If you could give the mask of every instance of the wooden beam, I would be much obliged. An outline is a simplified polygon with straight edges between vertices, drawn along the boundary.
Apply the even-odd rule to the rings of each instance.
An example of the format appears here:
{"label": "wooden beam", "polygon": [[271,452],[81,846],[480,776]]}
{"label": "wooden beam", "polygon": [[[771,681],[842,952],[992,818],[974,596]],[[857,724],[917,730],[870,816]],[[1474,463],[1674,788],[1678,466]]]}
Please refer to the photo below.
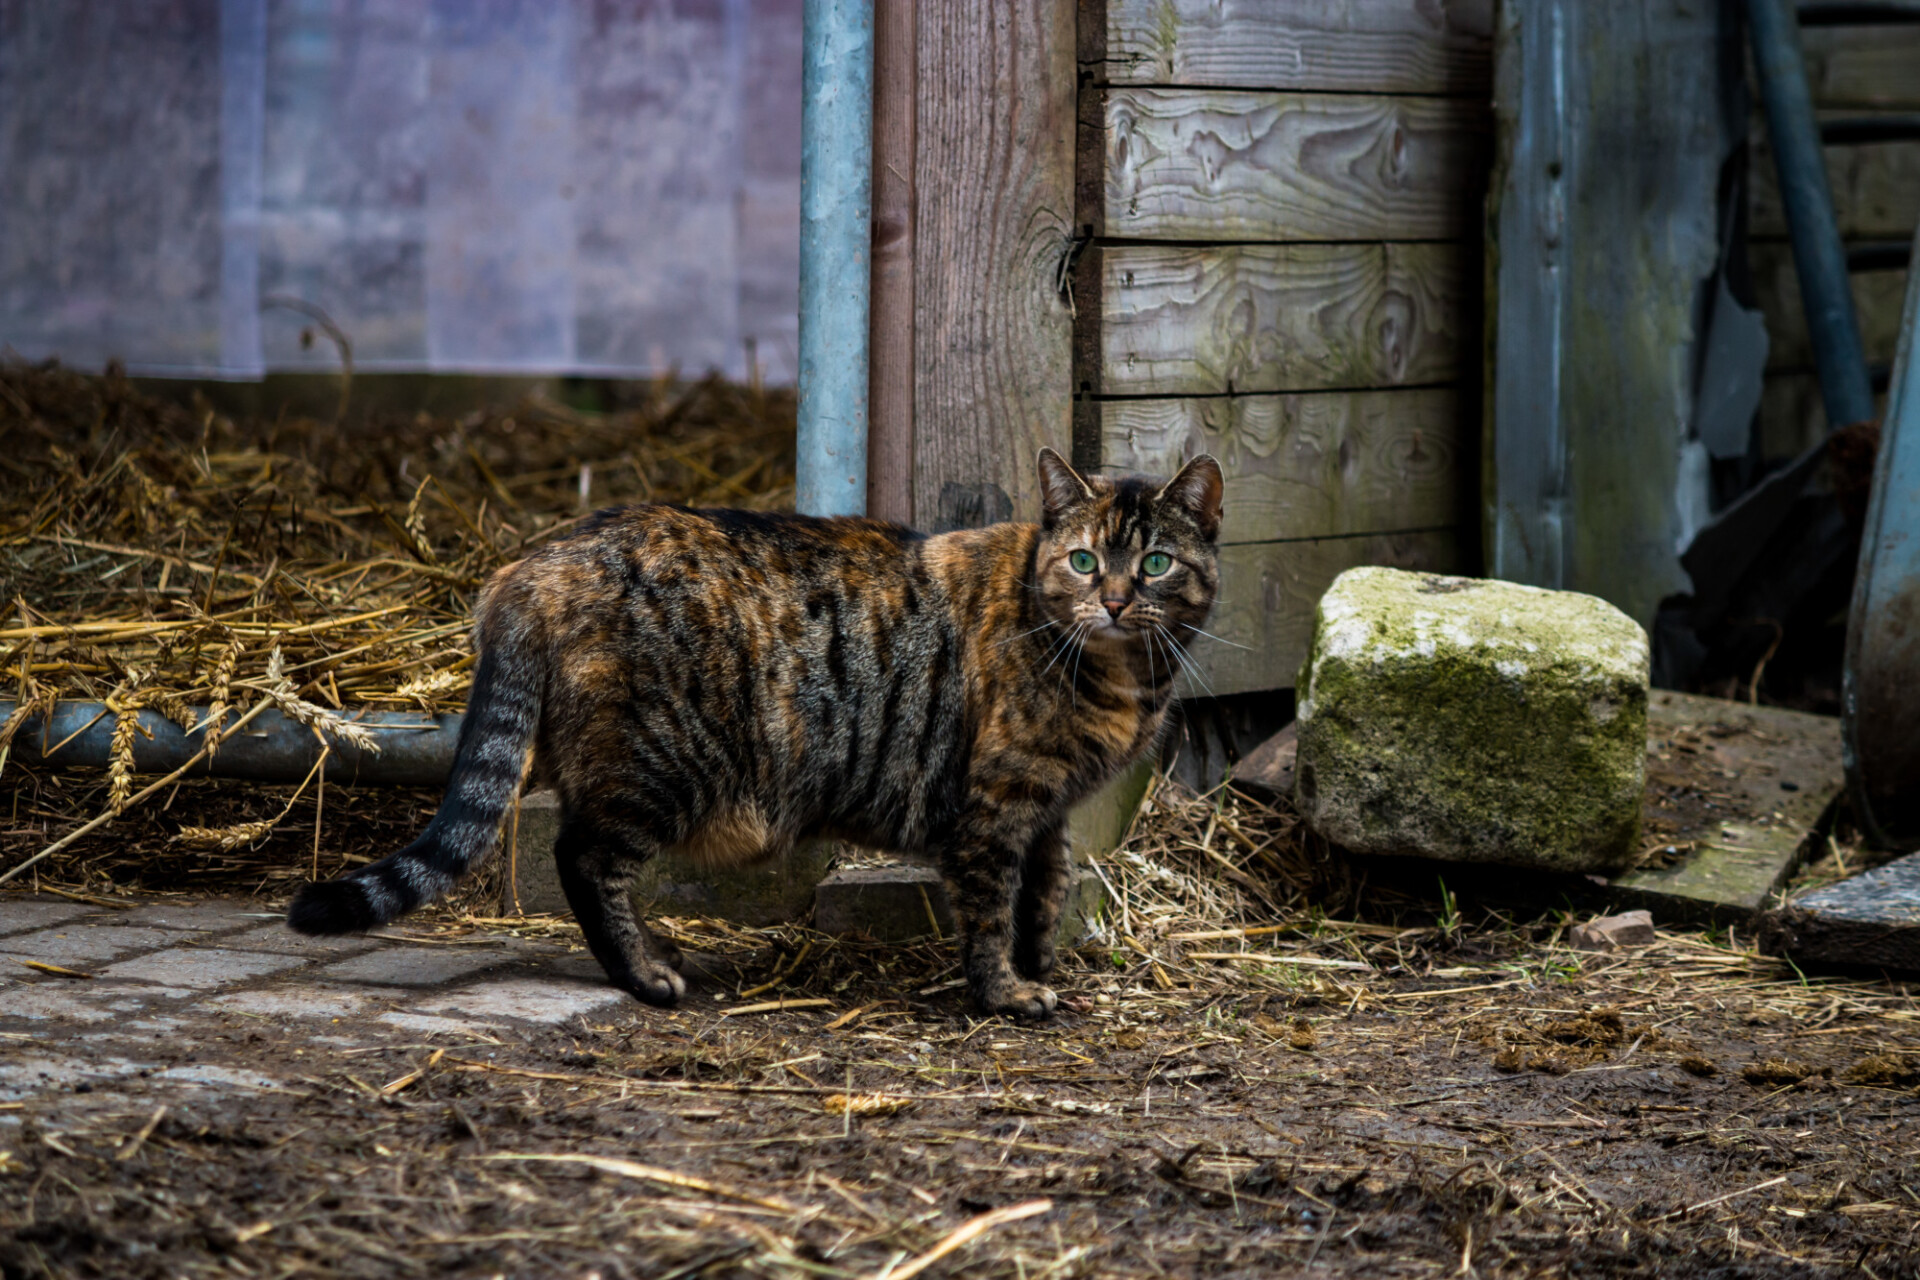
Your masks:
{"label": "wooden beam", "polygon": [[1310,641],[1315,610],[1321,595],[1341,571],[1372,564],[1449,573],[1457,567],[1457,540],[1452,530],[1428,531],[1236,545],[1220,549],[1221,596],[1206,627],[1219,640],[1198,637],[1189,652],[1202,669],[1204,681],[1189,681],[1190,693],[1204,696],[1292,687]]}
{"label": "wooden beam", "polygon": [[1102,83],[1200,85],[1485,96],[1491,77],[1492,1],[1416,4],[1402,0],[1109,0],[1089,5],[1081,56],[1090,74]]}
{"label": "wooden beam", "polygon": [[914,324],[915,139],[917,64],[917,0],[888,0],[874,8],[874,127],[869,394],[870,411],[867,512],[872,517],[903,523],[913,522]]}
{"label": "wooden beam", "polygon": [[1463,238],[1477,232],[1490,123],[1484,104],[1456,99],[1175,89],[1116,88],[1098,92],[1103,176],[1098,202],[1080,214],[1096,236],[1193,241],[1381,240]]}
{"label": "wooden beam", "polygon": [[[1909,241],[1920,222],[1920,140],[1825,146],[1824,155],[1838,225],[1843,237]],[[1779,193],[1777,168],[1767,140],[1764,121],[1755,119],[1750,190],[1750,234],[1763,237],[1785,237],[1788,233]],[[1844,116],[1857,118],[1870,113],[1824,110],[1819,113],[1823,120]],[[1910,76],[1920,81],[1919,53]]]}
{"label": "wooden beam", "polygon": [[1199,248],[1134,245],[1088,250],[1088,270],[1099,272],[1098,358],[1084,360],[1077,376],[1092,394],[1164,395],[1376,387],[1453,382],[1461,373],[1464,318],[1471,300],[1463,250],[1450,244],[1262,245]]}
{"label": "wooden beam", "polygon": [[1208,451],[1221,460],[1227,479],[1222,544],[1452,526],[1463,517],[1458,473],[1462,432],[1460,396],[1449,387],[1404,390],[1102,401],[1102,461],[1108,470],[1170,476],[1189,457]]}
{"label": "wooden beam", "polygon": [[[1814,370],[1814,358],[1790,246],[1781,240],[1751,241],[1747,249],[1757,303],[1765,318],[1769,338],[1768,369],[1777,372]],[[1908,272],[1901,270],[1853,272],[1849,278],[1867,362],[1871,364],[1892,363],[1898,343]]]}
{"label": "wooden beam", "polygon": [[1808,70],[1809,86],[1816,106],[1920,109],[1920,25],[1904,25],[1804,28],[1801,34]]}
{"label": "wooden beam", "polygon": [[1037,518],[1039,509],[1034,459],[1041,445],[1068,448],[1072,418],[1071,318],[1060,278],[1072,229],[1076,105],[1075,12],[1071,0],[928,0],[920,6],[915,170],[914,515],[916,524],[936,531],[1014,517]]}

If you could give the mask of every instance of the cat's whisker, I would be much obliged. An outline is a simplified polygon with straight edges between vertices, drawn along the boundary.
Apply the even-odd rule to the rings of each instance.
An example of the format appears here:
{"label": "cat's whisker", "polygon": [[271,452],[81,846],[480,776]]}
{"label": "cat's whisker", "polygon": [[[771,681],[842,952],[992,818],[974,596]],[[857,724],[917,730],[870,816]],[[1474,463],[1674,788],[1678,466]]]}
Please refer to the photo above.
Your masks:
{"label": "cat's whisker", "polygon": [[1044,676],[1065,654],[1072,646],[1072,641],[1081,628],[1089,624],[1085,620],[1076,621],[1050,649],[1051,656],[1039,674]]}
{"label": "cat's whisker", "polygon": [[1048,619],[1037,626],[1010,636],[998,642],[996,648],[1005,646],[1023,638],[1059,625],[1054,620]]}
{"label": "cat's whisker", "polygon": [[1199,627],[1189,623],[1188,628],[1196,634],[1206,637],[1219,643],[1243,650],[1251,651],[1253,647],[1220,637]]}
{"label": "cat's whisker", "polygon": [[1157,625],[1156,629],[1191,680],[1209,697],[1216,696],[1210,683],[1205,677],[1198,664],[1168,629]]}

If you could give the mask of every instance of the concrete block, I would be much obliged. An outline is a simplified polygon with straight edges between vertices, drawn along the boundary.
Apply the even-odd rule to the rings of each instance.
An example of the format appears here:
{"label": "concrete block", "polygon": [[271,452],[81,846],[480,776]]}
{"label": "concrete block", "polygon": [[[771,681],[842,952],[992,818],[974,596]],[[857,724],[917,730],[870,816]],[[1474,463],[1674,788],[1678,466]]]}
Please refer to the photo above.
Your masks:
{"label": "concrete block", "polygon": [[[882,942],[897,943],[935,936],[951,938],[958,931],[943,877],[933,868],[921,863],[899,862],[882,865],[836,870],[816,887],[813,926],[822,932],[835,935],[865,935]],[[1060,945],[1074,945],[1087,936],[1105,908],[1105,889],[1097,876],[1083,868],[1076,868],[1067,896],[1058,937]]]}
{"label": "concrete block", "polygon": [[123,980],[143,981],[167,986],[203,990],[227,986],[300,966],[304,962],[297,957],[211,948],[173,948],[113,964],[102,971],[102,976]]}
{"label": "concrete block", "polygon": [[1331,842],[1355,852],[1513,865],[1557,872],[1612,874],[1637,858],[1645,767],[1649,649],[1645,633],[1632,619],[1597,597],[1489,581],[1366,567],[1342,573],[1322,598],[1299,686],[1296,803],[1309,825]]}
{"label": "concrete block", "polygon": [[514,958],[511,952],[496,948],[429,948],[400,945],[391,946],[330,965],[319,971],[319,976],[326,980],[378,986],[411,987],[430,987],[464,978],[507,963]]}
{"label": "concrete block", "polygon": [[1580,950],[1606,952],[1626,947],[1652,944],[1657,939],[1651,913],[1643,909],[1626,912],[1616,916],[1602,917],[1575,926],[1568,934],[1569,945]]}
{"label": "concrete block", "polygon": [[936,870],[924,864],[901,862],[884,865],[836,870],[820,881],[815,889],[813,925],[822,932],[835,935],[866,935],[883,942],[903,942],[931,936],[952,937],[957,928],[944,880]]}
{"label": "concrete block", "polygon": [[1768,951],[1822,964],[1877,967],[1907,972],[1920,972],[1920,854],[1911,854],[1874,869],[1805,894],[1767,919],[1761,945]]}
{"label": "concrete block", "polygon": [[78,904],[40,896],[0,897],[0,936],[44,928],[88,914],[93,909]]}
{"label": "concrete block", "polygon": [[102,924],[78,924],[0,939],[0,951],[18,958],[78,968],[142,951],[159,949],[178,943],[179,935],[158,929]]}
{"label": "concrete block", "polygon": [[474,1018],[506,1018],[552,1025],[562,1024],[578,1016],[632,1004],[632,998],[622,991],[607,984],[518,979],[483,982],[419,1000],[410,1007],[413,1012],[434,1015],[457,1015]]}
{"label": "concrete block", "polygon": [[[679,857],[663,856],[644,868],[636,879],[632,896],[643,915],[707,915],[754,927],[802,918],[811,902],[814,888],[830,865],[835,849],[830,841],[808,841],[787,857],[734,871],[714,871]],[[560,886],[552,854],[559,827],[559,798],[551,790],[540,790],[523,796],[512,864],[514,872],[503,894],[503,909],[564,914],[570,910]]]}

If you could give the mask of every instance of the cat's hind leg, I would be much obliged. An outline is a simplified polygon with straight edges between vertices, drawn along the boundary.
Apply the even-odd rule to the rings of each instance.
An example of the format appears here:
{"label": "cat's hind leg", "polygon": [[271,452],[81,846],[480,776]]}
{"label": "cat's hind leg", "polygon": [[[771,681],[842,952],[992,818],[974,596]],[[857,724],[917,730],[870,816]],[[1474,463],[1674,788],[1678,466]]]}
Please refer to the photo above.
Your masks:
{"label": "cat's hind leg", "polygon": [[556,860],[561,886],[589,948],[613,984],[651,1005],[672,1005],[685,994],[686,983],[677,970],[682,959],[677,947],[656,937],[634,910],[629,890],[636,870],[657,851],[630,824],[611,822],[603,813],[566,811],[556,843]]}
{"label": "cat's hind leg", "polygon": [[1072,858],[1063,827],[1056,826],[1040,834],[1026,854],[1015,914],[1014,966],[1020,974],[1036,981],[1046,981],[1056,965],[1056,940],[1072,875]]}

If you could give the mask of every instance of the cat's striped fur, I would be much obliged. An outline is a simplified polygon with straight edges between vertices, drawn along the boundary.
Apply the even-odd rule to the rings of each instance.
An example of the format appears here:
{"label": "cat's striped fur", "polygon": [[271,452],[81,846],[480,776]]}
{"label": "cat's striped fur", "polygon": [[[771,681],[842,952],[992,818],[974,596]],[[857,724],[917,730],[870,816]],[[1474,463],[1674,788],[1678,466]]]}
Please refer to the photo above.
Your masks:
{"label": "cat's striped fur", "polygon": [[784,853],[801,837],[823,834],[938,857],[961,924],[964,973],[985,1010],[1045,1017],[1055,997],[1045,986],[1070,866],[1062,832],[1067,809],[1146,750],[1164,726],[1177,662],[1214,602],[1222,475],[1211,457],[1193,460],[1172,480],[1082,478],[1050,449],[1040,456],[1046,520],[927,537],[880,521],[641,506],[602,511],[579,532],[494,575],[477,608],[478,669],[445,803],[422,836],[397,854],[299,895],[289,921],[303,933],[341,933],[381,924],[440,895],[491,851],[529,750],[562,799],[559,878],[590,947],[614,983],[650,1003],[669,1003],[685,992],[675,954],[634,915],[626,886],[638,865],[669,847],[723,867]]}

